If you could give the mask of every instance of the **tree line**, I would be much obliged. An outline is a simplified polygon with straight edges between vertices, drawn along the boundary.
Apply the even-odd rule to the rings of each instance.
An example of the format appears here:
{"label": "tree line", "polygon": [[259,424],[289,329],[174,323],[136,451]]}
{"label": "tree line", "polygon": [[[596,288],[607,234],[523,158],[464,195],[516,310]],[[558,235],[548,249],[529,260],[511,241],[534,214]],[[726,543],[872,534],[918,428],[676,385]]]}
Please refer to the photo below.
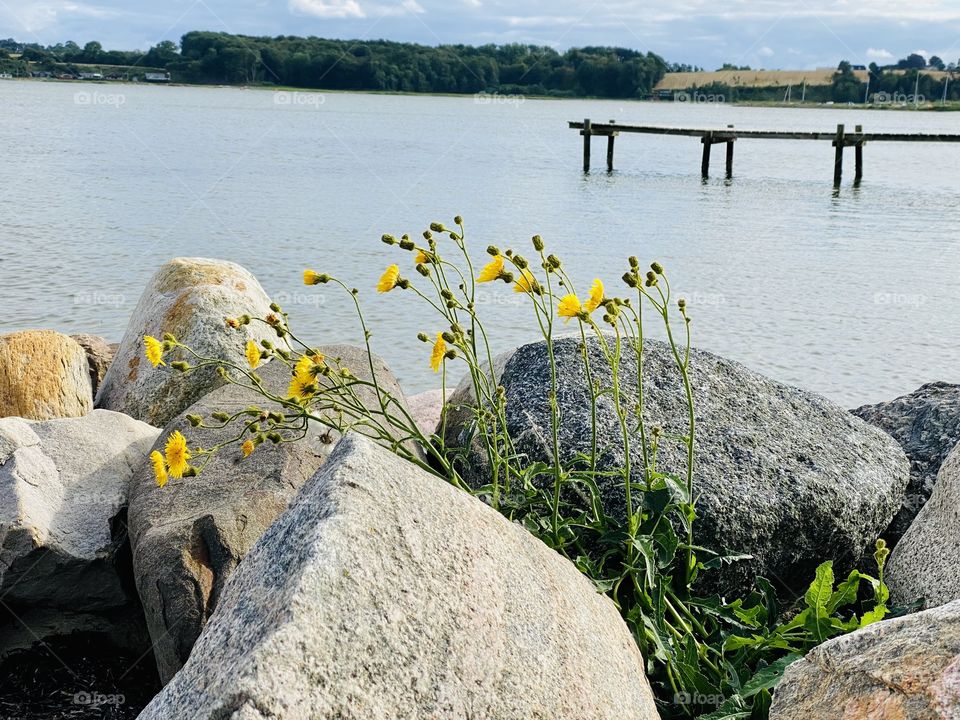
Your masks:
{"label": "tree line", "polygon": [[470,93],[489,92],[620,98],[646,97],[671,67],[660,56],[624,48],[591,46],[559,52],[551,47],[519,44],[471,46],[459,45],[430,46],[381,40],[354,41],[292,36],[256,37],[198,31],[184,34],[179,46],[167,40],[145,51],[106,51],[98,41],[81,45],[71,42],[45,47],[0,40],[0,49],[21,53],[21,59],[49,67],[66,64],[140,66],[167,70],[175,82],[223,84],[258,84],[338,90],[371,90],[409,92]]}

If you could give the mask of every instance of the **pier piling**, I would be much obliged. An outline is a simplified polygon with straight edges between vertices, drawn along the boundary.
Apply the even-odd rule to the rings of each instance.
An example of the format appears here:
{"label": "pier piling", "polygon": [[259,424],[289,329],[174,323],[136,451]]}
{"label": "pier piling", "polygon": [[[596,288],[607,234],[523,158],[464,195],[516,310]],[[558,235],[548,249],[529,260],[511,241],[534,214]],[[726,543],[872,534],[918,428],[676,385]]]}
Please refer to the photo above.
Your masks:
{"label": "pier piling", "polygon": [[591,120],[588,118],[583,121],[583,129],[582,133],[583,137],[583,172],[588,173],[590,169],[591,157],[591,141],[592,127]]}
{"label": "pier piling", "polygon": [[861,125],[854,126],[857,137],[855,148],[855,175],[854,182],[855,186],[860,184],[863,174],[863,150],[862,129]]}
{"label": "pier piling", "polygon": [[835,150],[835,156],[834,177],[833,184],[835,188],[840,186],[842,177],[843,152],[844,146],[844,125],[838,123],[836,137],[833,143]]}
{"label": "pier piling", "polygon": [[701,138],[703,146],[701,168],[701,173],[703,178],[707,178],[709,174],[709,169],[711,149],[713,142],[712,137],[712,133],[710,133]]}
{"label": "pier piling", "polygon": [[[614,165],[614,145],[616,134],[612,133],[607,136],[607,171],[612,173]],[[612,119],[609,122],[610,125],[614,125],[616,121]]]}

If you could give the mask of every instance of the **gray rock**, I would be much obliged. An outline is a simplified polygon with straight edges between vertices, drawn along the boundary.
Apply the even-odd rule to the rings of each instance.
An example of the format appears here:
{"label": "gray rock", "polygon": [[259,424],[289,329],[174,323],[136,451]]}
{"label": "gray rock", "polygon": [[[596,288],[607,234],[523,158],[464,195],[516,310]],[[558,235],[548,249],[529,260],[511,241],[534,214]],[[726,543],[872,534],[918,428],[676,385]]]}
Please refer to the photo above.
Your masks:
{"label": "gray rock", "polygon": [[960,385],[940,382],[924,385],[912,393],[888,402],[863,406],[854,410],[855,414],[892,435],[902,446],[910,462],[910,481],[905,502],[885,535],[895,544],[905,532],[931,494],[940,468],[949,453],[960,441]]}
{"label": "gray rock", "polygon": [[0,336],[0,417],[20,417],[34,420],[79,417],[89,413],[93,407],[93,395],[88,362],[84,349],[70,337],[50,330],[29,330]]}
{"label": "gray rock", "polygon": [[173,371],[168,367],[153,368],[144,355],[144,335],[160,338],[169,333],[201,355],[245,365],[244,353],[247,340],[277,339],[274,331],[262,323],[256,322],[238,330],[228,329],[223,320],[247,314],[262,318],[270,313],[270,301],[254,276],[238,265],[227,261],[196,258],[176,258],[160,268],[149,283],[134,310],[115,358],[104,378],[97,397],[97,406],[122,412],[157,426],[164,425],[208,392],[224,384],[212,366],[185,374]]}
{"label": "gray rock", "polygon": [[29,422],[19,418],[0,418],[0,597],[10,616],[3,619],[4,632],[0,633],[0,654],[30,644],[40,638],[82,630],[115,633],[127,647],[138,631],[132,622],[142,630],[142,618],[133,588],[126,587],[124,562],[126,543],[124,519],[129,480],[160,430],[118,413],[97,409],[82,418]]}
{"label": "gray rock", "polygon": [[[302,484],[314,474],[339,439],[337,433],[318,423],[301,441],[276,445],[265,443],[245,460],[236,445],[218,452],[197,477],[171,481],[164,489],[157,488],[150,463],[142,463],[132,485],[129,515],[136,582],[146,617],[161,678],[167,682],[187,659],[200,632],[217,605],[226,582],[248,551],[288,504]],[[236,424],[221,430],[192,428],[185,415],[194,414],[207,418],[214,411],[234,412],[254,405],[270,410],[277,408],[252,391],[229,384],[206,395],[167,425],[155,448],[161,451],[168,435],[179,429],[191,445],[213,446],[237,436]],[[335,357],[362,379],[370,379],[367,352],[348,346],[319,347],[332,362]],[[290,377],[289,368],[274,360],[257,370],[268,390],[285,397]],[[374,357],[379,383],[403,401],[402,391],[383,361]],[[362,402],[374,403],[376,394],[369,390],[360,392]]]}
{"label": "gray rock", "polygon": [[[819,396],[772,381],[739,364],[702,351],[693,350],[690,371],[695,399],[697,430],[694,489],[698,496],[698,543],[716,550],[755,556],[707,576],[705,589],[727,592],[746,590],[759,573],[792,592],[806,587],[819,563],[832,558],[840,571],[854,566],[901,505],[909,467],[901,449],[889,436]],[[552,446],[549,401],[549,366],[544,342],[527,345],[494,362],[507,398],[507,425],[518,451],[534,459],[549,460]],[[578,452],[589,452],[591,443],[590,400],[577,338],[562,338],[555,343],[559,379],[558,398],[561,413],[560,456],[571,460]],[[644,354],[644,398],[647,427],[662,426],[666,435],[685,435],[687,411],[681,381],[667,344],[648,340]],[[618,425],[610,396],[601,397],[598,409],[599,469],[622,469],[625,458]],[[448,401],[448,446],[467,445],[472,428],[455,406],[473,403],[469,387],[464,383]],[[678,442],[662,442],[658,469],[684,477],[687,453]],[[621,481],[600,478],[604,503],[609,513],[622,517],[625,508]],[[631,351],[621,360],[621,380],[629,408],[635,404],[637,367]],[[593,378],[608,388],[611,372],[595,339],[589,342]],[[487,484],[485,455],[474,448],[464,472],[469,483]],[[631,463],[638,483],[643,464],[638,434],[631,443]]]}
{"label": "gray rock", "polygon": [[239,567],[187,664],[142,713],[141,720],[189,717],[195,720],[333,718],[449,718],[453,719],[606,718],[658,719],[639,651],[615,608],[565,559],[479,501],[354,434],[343,440],[326,466],[302,490],[291,508],[272,526]]}
{"label": "gray rock", "polygon": [[770,713],[770,720],[941,720],[960,719],[960,601],[942,607],[903,617],[879,622],[851,634],[832,639],[810,651],[806,657],[790,665],[775,692]]}
{"label": "gray rock", "polygon": [[87,356],[91,380],[93,394],[94,398],[116,353],[117,345],[108,343],[105,339],[99,336],[88,334],[78,334],[69,336],[83,348]]}
{"label": "gray rock", "polygon": [[923,598],[927,607],[933,607],[960,599],[960,574],[957,563],[960,553],[960,446],[957,446],[942,465],[932,495],[895,548],[889,560],[886,580],[894,603],[907,604]]}

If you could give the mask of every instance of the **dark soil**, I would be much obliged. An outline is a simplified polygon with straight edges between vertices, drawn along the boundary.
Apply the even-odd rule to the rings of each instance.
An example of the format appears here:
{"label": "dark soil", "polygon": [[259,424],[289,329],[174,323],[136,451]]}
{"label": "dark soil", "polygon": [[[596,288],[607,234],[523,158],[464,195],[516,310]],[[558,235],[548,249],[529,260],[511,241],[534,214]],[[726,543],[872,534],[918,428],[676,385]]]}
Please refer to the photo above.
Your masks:
{"label": "dark soil", "polygon": [[10,655],[0,663],[0,720],[133,720],[160,689],[152,652],[141,658],[129,657],[118,651],[112,652],[102,636],[79,634],[36,644],[33,648]]}

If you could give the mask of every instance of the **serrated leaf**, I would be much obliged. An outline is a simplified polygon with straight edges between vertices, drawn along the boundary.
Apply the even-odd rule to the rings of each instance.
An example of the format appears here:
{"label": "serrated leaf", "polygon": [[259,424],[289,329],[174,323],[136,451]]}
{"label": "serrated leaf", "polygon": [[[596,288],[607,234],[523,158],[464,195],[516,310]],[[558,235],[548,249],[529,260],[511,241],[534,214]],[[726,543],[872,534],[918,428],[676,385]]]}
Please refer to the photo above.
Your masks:
{"label": "serrated leaf", "polygon": [[865,613],[860,620],[859,627],[865,627],[873,623],[883,620],[886,616],[888,611],[886,605],[878,605],[872,610]]}
{"label": "serrated leaf", "polygon": [[779,659],[759,670],[748,680],[744,682],[740,693],[742,697],[749,698],[763,690],[773,689],[781,680],[786,667],[803,656],[797,652]]}

